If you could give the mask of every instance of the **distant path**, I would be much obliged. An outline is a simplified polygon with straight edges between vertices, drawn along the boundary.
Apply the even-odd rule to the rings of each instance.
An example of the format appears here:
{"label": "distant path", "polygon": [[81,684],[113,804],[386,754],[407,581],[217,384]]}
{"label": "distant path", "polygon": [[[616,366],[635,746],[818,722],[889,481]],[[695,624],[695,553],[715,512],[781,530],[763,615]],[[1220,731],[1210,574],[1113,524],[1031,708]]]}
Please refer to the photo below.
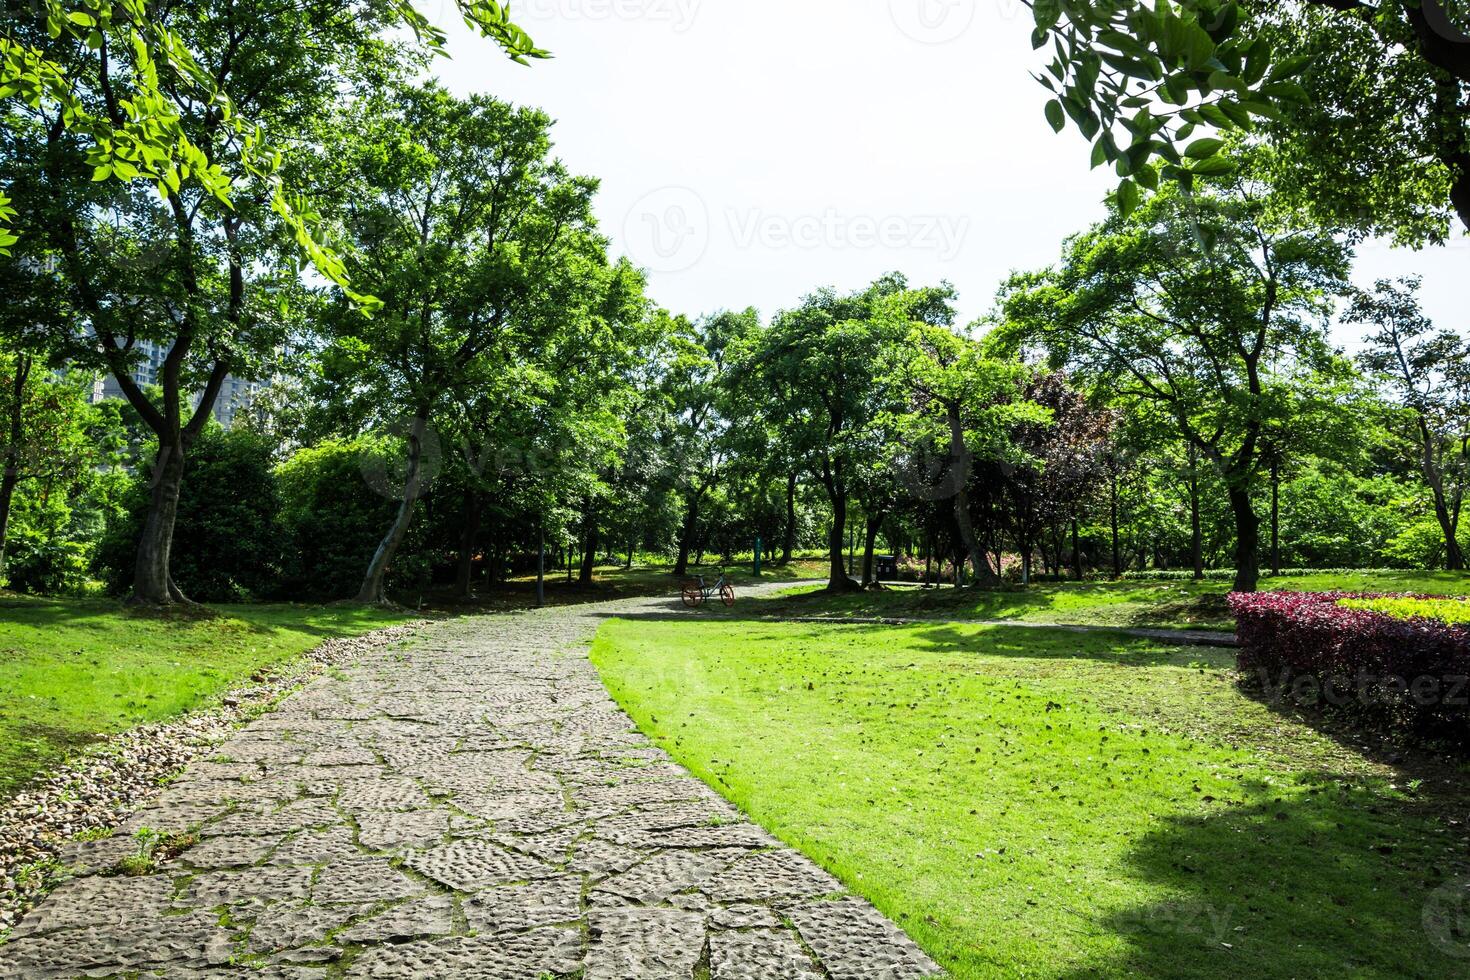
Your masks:
{"label": "distant path", "polygon": [[[195,764],[112,839],[69,845],[66,856],[79,872],[22,921],[0,953],[0,977],[37,978],[161,971],[169,977],[368,978],[452,977],[473,980],[528,980],[575,975],[587,980],[904,980],[941,975],[939,969],[900,930],[798,852],[782,846],[644,737],[610,698],[586,656],[594,629],[607,616],[674,613],[678,599],[638,599],[434,624],[406,650],[389,650],[318,680],[221,746],[213,760]],[[139,877],[99,875],[136,852],[138,829],[193,835],[172,842],[177,853]]]}

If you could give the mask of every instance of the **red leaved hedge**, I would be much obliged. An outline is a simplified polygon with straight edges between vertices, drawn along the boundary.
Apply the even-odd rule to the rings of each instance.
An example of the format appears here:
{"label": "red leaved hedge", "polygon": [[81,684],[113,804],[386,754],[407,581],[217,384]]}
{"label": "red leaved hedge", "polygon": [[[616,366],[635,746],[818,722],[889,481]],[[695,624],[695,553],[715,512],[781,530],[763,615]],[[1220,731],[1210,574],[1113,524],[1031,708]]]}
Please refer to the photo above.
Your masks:
{"label": "red leaved hedge", "polygon": [[1345,608],[1337,604],[1342,599],[1380,597],[1356,593],[1271,592],[1229,595],[1228,600],[1237,620],[1237,637],[1242,645],[1238,662],[1247,682],[1271,693],[1348,717],[1357,724],[1422,740],[1470,748],[1470,628],[1427,619],[1400,619],[1369,610]]}

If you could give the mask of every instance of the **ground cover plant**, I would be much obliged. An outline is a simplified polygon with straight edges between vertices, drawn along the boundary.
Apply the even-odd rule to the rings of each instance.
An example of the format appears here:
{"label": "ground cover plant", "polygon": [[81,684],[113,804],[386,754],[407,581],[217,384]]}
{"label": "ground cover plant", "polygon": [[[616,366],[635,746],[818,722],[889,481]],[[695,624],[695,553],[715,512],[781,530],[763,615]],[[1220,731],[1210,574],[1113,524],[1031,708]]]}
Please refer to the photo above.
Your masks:
{"label": "ground cover plant", "polygon": [[170,718],[199,707],[260,672],[274,670],[329,638],[358,634],[406,619],[403,614],[365,608],[277,605],[219,606],[210,614],[161,615],[133,612],[107,600],[45,600],[0,595],[0,796],[9,796],[28,779],[102,735]]}
{"label": "ground cover plant", "polygon": [[1400,619],[1424,618],[1449,623],[1470,623],[1470,601],[1464,598],[1419,597],[1401,596],[1384,596],[1371,598],[1342,599],[1338,604],[1347,608],[1365,609]]}
{"label": "ground cover plant", "polygon": [[1425,904],[1463,873],[1467,852],[1454,824],[1468,801],[1459,773],[1410,764],[1391,769],[1239,692],[1229,652],[1164,646],[1105,633],[1082,636],[1042,630],[931,624],[897,627],[782,623],[613,621],[600,632],[592,655],[608,687],[644,731],[723,794],[876,903],[958,978],[1005,976],[1066,977],[1133,975],[1184,977],[1295,976],[1470,977],[1465,939],[1448,927],[1425,933]]}

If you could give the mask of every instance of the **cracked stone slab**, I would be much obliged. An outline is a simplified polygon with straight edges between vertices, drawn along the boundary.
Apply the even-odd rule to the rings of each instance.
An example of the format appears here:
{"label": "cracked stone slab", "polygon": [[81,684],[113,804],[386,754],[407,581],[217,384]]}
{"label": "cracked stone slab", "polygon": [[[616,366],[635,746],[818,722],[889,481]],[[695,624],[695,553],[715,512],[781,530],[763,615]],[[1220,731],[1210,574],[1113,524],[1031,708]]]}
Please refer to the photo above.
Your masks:
{"label": "cracked stone slab", "polygon": [[284,837],[278,836],[218,836],[207,839],[202,843],[189,848],[180,855],[181,862],[198,869],[220,869],[252,866],[261,862],[274,850]]}
{"label": "cracked stone slab", "polygon": [[233,952],[232,935],[220,927],[215,916],[205,913],[191,913],[186,915],[152,916],[129,921],[23,937],[0,946],[0,978],[24,978],[32,980],[133,971],[158,966],[202,967],[227,964]]}
{"label": "cracked stone slab", "polygon": [[788,929],[761,928],[748,931],[720,931],[710,936],[710,960],[711,980],[825,980],[825,975],[817,968],[797,937]]}
{"label": "cracked stone slab", "polygon": [[838,893],[844,890],[839,882],[798,852],[786,850],[754,854],[735,863],[715,876],[704,889],[709,896],[719,902],[746,902],[779,897],[797,898],[814,897]]}
{"label": "cracked stone slab", "polygon": [[598,890],[615,894],[640,904],[657,904],[678,893],[698,886],[726,867],[741,852],[717,851],[708,852],[690,851],[670,851],[655,856],[623,873],[600,883]]}
{"label": "cracked stone slab", "polygon": [[427,888],[381,860],[368,859],[330,865],[322,869],[311,894],[313,903],[360,904],[415,898],[426,894]]}
{"label": "cracked stone slab", "polygon": [[482,892],[464,903],[463,910],[470,929],[477,932],[490,933],[514,932],[539,927],[573,922],[582,916],[582,886],[579,878],[568,876],[551,880],[499,887]]}
{"label": "cracked stone slab", "polygon": [[487,841],[470,839],[457,841],[415,854],[406,860],[406,865],[446,886],[462,892],[472,892],[498,885],[553,875],[555,870],[529,856],[506,850]]}
{"label": "cracked stone slab", "polygon": [[337,934],[337,940],[354,943],[370,943],[399,942],[421,938],[448,936],[455,932],[453,899],[446,895],[431,895],[424,898],[408,901],[368,918]]}
{"label": "cracked stone slab", "polygon": [[846,898],[838,901],[810,903],[784,910],[803,939],[817,954],[833,980],[918,980],[942,975],[940,968],[895,926],[867,902],[856,898]]}
{"label": "cracked stone slab", "polygon": [[705,931],[703,917],[697,913],[668,908],[612,908],[591,911],[588,917],[591,938],[587,952],[585,980],[689,980],[703,952]]}
{"label": "cracked stone slab", "polygon": [[438,843],[449,833],[449,813],[440,809],[399,813],[382,813],[366,814],[359,818],[359,842],[372,851],[390,851],[405,847],[426,848]]}
{"label": "cracked stone slab", "polygon": [[453,977],[457,980],[539,980],[548,975],[573,973],[582,966],[583,942],[579,932],[569,929],[540,929],[518,935],[459,938],[378,947],[367,951],[354,963],[346,976],[368,980],[412,980],[424,977]]}

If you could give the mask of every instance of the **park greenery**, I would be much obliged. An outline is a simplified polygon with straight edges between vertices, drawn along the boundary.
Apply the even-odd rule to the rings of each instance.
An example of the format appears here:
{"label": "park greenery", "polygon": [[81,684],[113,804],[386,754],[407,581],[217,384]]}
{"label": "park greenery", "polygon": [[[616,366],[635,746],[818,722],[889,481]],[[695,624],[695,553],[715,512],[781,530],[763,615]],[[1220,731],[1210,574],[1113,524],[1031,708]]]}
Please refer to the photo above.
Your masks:
{"label": "park greenery", "polygon": [[[406,607],[441,616],[628,595],[669,594],[702,570],[735,566],[742,606],[604,626],[592,654],[612,695],[681,763],[874,902],[955,975],[1465,976],[1465,959],[1417,957],[1423,901],[1470,859],[1440,818],[1469,804],[1456,762],[1362,742],[1310,710],[1241,685],[1230,653],[1137,635],[1139,628],[1204,630],[1215,644],[1237,626],[1231,604],[1310,605],[1294,593],[1330,593],[1331,615],[1399,637],[1430,630],[1463,642],[1470,479],[1470,342],[1462,325],[1430,322],[1414,276],[1353,286],[1354,251],[1370,235],[1422,249],[1470,222],[1470,40],[1463,2],[1033,0],[1046,122],[1080,131],[1121,182],[1096,221],[1058,244],[1056,262],[1007,276],[988,315],[961,323],[954,286],[890,272],[871,282],[817,283],[785,309],[667,310],[596,219],[598,180],[561,164],[548,114],[485,94],[455,96],[428,74],[445,39],[409,1],[201,0],[165,11],[135,0],[46,0],[0,27],[0,794],[7,794],[95,737],[193,710],[329,638],[404,620]],[[458,0],[465,19],[507,58],[546,58],[498,0]],[[745,608],[744,588],[757,579],[790,586]]]}

